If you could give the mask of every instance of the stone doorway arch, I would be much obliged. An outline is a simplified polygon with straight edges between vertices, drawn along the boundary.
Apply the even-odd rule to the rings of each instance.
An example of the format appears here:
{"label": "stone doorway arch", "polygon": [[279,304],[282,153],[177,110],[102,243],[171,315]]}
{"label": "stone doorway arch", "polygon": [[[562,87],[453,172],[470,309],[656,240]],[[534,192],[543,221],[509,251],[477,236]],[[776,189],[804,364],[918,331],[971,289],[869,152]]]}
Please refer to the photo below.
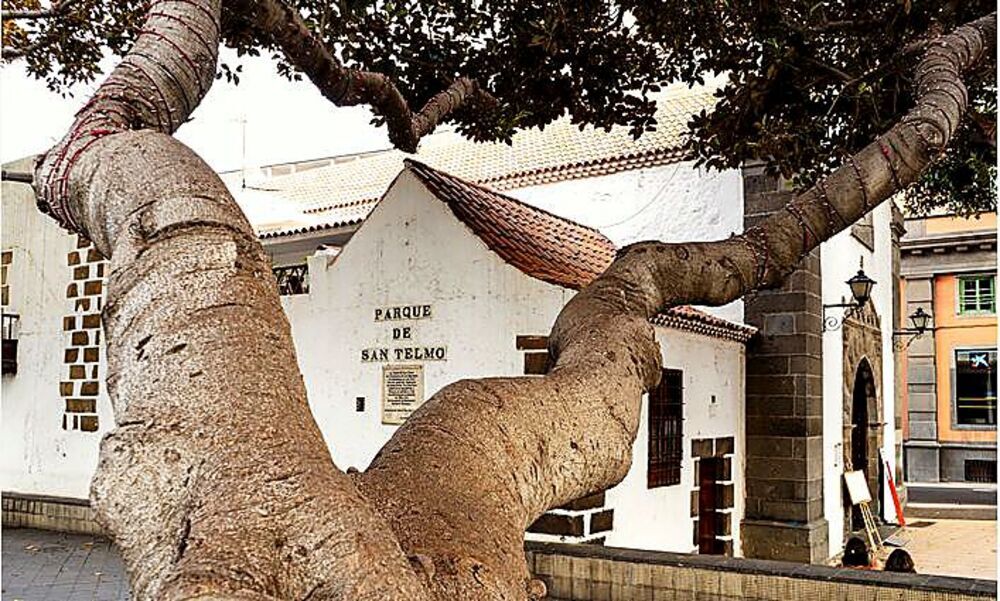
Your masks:
{"label": "stone doorway arch", "polygon": [[[865,472],[868,487],[873,496],[873,513],[877,505],[877,492],[878,456],[877,449],[872,449],[871,431],[874,426],[871,411],[877,408],[878,401],[872,369],[867,358],[863,358],[857,366],[852,389],[851,408],[851,421],[849,425],[849,447],[846,443],[844,448],[849,448],[850,462],[845,461],[845,467]],[[860,513],[848,506],[850,530],[857,531],[865,528]],[[871,466],[874,455],[875,465]]]}
{"label": "stone doorway arch", "polygon": [[[861,310],[843,323],[843,464],[845,469],[860,469],[864,471],[873,499],[871,505],[873,515],[879,516],[881,508],[881,487],[882,469],[879,452],[883,442],[882,363],[882,339],[879,317],[870,302]],[[845,516],[844,525],[845,534],[863,527],[859,512],[852,510],[845,491],[844,498]]]}

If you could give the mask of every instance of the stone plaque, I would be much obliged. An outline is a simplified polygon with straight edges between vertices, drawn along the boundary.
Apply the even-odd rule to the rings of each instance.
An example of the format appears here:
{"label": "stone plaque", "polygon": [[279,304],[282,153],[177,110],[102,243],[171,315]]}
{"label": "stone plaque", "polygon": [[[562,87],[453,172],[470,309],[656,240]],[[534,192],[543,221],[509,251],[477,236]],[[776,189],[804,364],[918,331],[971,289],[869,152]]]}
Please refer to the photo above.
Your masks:
{"label": "stone plaque", "polygon": [[418,364],[414,365],[406,364],[388,364],[383,366],[382,383],[382,423],[389,425],[400,425],[424,402],[423,366]]}

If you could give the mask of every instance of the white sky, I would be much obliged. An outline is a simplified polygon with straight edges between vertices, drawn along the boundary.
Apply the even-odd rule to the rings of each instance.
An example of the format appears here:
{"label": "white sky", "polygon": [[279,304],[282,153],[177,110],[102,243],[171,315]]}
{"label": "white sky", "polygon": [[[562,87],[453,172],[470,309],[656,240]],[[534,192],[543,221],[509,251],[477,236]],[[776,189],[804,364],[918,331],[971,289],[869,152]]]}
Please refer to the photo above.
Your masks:
{"label": "white sky", "polygon": [[[389,145],[384,129],[369,125],[371,112],[361,107],[338,108],[328,103],[309,82],[290,82],[277,74],[270,57],[245,57],[238,61],[233,52],[223,48],[222,58],[233,68],[238,62],[244,66],[240,84],[235,86],[218,79],[189,122],[179,129],[176,136],[191,147],[217,171],[235,170],[243,167],[240,120],[246,117],[246,166],[250,167],[385,148]],[[64,98],[46,89],[44,83],[30,78],[18,62],[0,69],[0,161],[5,162],[47,150],[66,132],[76,111],[95,88],[96,84],[75,88],[73,98]]]}

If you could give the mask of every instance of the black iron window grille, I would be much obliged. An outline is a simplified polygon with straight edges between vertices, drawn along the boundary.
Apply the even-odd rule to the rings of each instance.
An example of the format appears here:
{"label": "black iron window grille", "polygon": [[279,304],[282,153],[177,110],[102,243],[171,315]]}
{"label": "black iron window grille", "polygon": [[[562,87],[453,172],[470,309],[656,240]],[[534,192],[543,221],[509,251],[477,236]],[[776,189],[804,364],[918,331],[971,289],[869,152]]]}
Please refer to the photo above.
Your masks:
{"label": "black iron window grille", "polygon": [[288,295],[307,294],[309,289],[308,266],[305,264],[272,268],[276,279],[280,295]]}
{"label": "black iron window grille", "polygon": [[984,483],[997,483],[997,463],[995,460],[975,459],[967,459],[964,463],[964,472],[965,480],[969,482]]}
{"label": "black iron window grille", "polygon": [[18,327],[19,315],[7,313],[2,313],[2,374],[17,374],[17,369]]}
{"label": "black iron window grille", "polygon": [[683,454],[683,374],[682,370],[665,369],[659,385],[649,392],[647,488],[652,488],[679,484]]}

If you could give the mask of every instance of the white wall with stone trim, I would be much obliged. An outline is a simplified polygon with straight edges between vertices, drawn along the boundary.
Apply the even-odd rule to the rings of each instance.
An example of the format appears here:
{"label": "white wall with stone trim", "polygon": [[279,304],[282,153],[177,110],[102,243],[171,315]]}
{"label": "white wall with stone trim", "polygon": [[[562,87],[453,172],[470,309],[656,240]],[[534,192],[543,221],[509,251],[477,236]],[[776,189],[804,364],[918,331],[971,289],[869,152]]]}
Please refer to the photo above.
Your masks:
{"label": "white wall with stone trim", "polygon": [[[411,325],[415,345],[446,345],[448,361],[424,361],[426,397],[460,377],[523,375],[523,353],[515,348],[516,335],[546,335],[559,311],[575,292],[531,278],[502,260],[408,173],[400,178],[344,250],[332,262],[323,256],[310,258],[310,295],[283,297],[314,412],[339,466],[364,469],[396,427],[382,424],[379,409],[382,364],[361,362],[362,350],[374,346],[399,347],[404,343],[392,340],[392,324],[374,321],[374,311],[380,307],[430,303],[432,318],[395,323]],[[691,551],[693,533],[690,506],[693,477],[691,438],[734,436],[739,464],[733,466],[737,500],[733,518],[736,541],[742,509],[742,455],[743,343],[657,327],[666,366],[685,370],[684,459],[681,484],[650,490],[646,489],[647,439],[645,402],[631,469],[625,481],[607,493],[606,507],[615,509],[613,531],[587,536],[606,536],[608,544],[656,550]],[[342,325],[331,335],[329,320],[335,316]],[[365,411],[357,412],[356,397],[365,397]],[[536,535],[536,539],[561,540],[555,536]]]}
{"label": "white wall with stone trim", "polygon": [[[708,345],[702,335],[657,329],[657,336],[664,358],[664,367],[683,371],[683,426],[684,442],[680,484],[647,489],[648,441],[648,402],[644,399],[639,431],[633,450],[633,467],[623,481],[607,493],[607,504],[615,508],[614,529],[607,534],[606,545],[689,553],[698,549],[693,542],[694,518],[690,515],[692,490],[697,486],[691,440],[734,436],[735,444],[732,469],[734,489],[734,505],[731,516],[733,549],[736,556],[741,554],[740,527],[744,503],[744,402],[734,403],[730,399],[744,399],[744,345],[735,341],[718,341]],[[678,506],[688,511],[677,511]]]}
{"label": "white wall with stone trim", "polygon": [[[885,203],[871,211],[875,250],[868,248],[846,230],[824,244],[821,253],[823,304],[834,304],[852,300],[849,287],[845,282],[856,274],[863,257],[865,273],[877,282],[872,291],[872,303],[881,320],[882,350],[881,398],[882,414],[877,420],[883,424],[883,455],[895,471],[895,432],[894,403],[896,396],[892,344],[893,288],[897,285],[892,274],[891,205]],[[843,458],[843,399],[843,330],[838,328],[823,334],[824,513],[829,523],[829,555],[834,556],[841,552],[845,541],[841,536],[844,526],[842,474],[845,468]],[[882,517],[894,522],[896,516],[887,489],[885,495],[886,502],[882,504]],[[826,315],[841,317],[844,310],[837,308],[826,309]],[[873,498],[880,492],[872,490]]]}
{"label": "white wall with stone trim", "polygon": [[[518,375],[523,373],[523,356],[515,347],[515,335],[546,335],[562,305],[573,295],[571,291],[530,278],[495,255],[455,217],[444,203],[434,198],[413,175],[405,172],[334,261],[322,255],[309,259],[310,294],[283,297],[313,412],[339,466],[364,469],[396,427],[382,424],[380,409],[383,362],[362,362],[363,349],[446,346],[446,361],[423,361],[425,399],[448,383],[467,377]],[[383,307],[430,304],[431,318],[376,323],[374,311]],[[392,340],[393,327],[411,327],[410,341]],[[357,397],[365,398],[364,412],[356,412]]]}
{"label": "white wall with stone trim", "polygon": [[[102,384],[96,403],[99,427],[97,433],[63,428],[64,400],[60,395],[59,385],[67,376],[63,357],[68,341],[62,326],[64,316],[71,314],[73,306],[66,294],[72,270],[67,264],[67,255],[76,248],[76,239],[37,210],[32,189],[28,184],[3,181],[2,189],[2,248],[14,252],[8,276],[10,303],[3,311],[20,315],[17,375],[2,376],[0,402],[0,488],[5,491],[79,498],[87,498],[92,474],[96,470],[99,438],[113,423],[110,401]],[[30,171],[33,161],[28,159],[4,165],[5,170]],[[99,378],[103,383],[104,369],[102,361]]]}
{"label": "white wall with stone trim", "polygon": [[[374,347],[446,347],[446,361],[423,361],[424,399],[448,383],[466,377],[523,374],[525,353],[515,347],[516,335],[546,335],[559,311],[575,292],[531,278],[495,255],[411,174],[404,174],[338,256],[319,254],[309,257],[310,293],[283,297],[312,409],[338,466],[364,468],[397,427],[381,423],[382,363],[361,361],[362,350]],[[110,406],[102,386],[99,433],[63,431],[58,383],[64,371],[61,356],[67,342],[60,322],[71,306],[65,294],[69,278],[66,256],[75,241],[34,209],[30,195],[24,203],[15,204],[4,198],[5,248],[23,242],[45,259],[33,280],[18,274],[14,282],[15,296],[31,309],[22,329],[22,369],[16,377],[4,381],[2,470],[4,491],[86,498],[101,435],[111,424]],[[615,509],[615,529],[609,534],[612,544],[662,550],[690,550],[693,533],[690,517],[691,471],[691,436],[734,436],[739,456],[742,452],[742,343],[657,327],[668,365],[685,370],[685,458],[681,484],[650,491],[645,489],[647,456],[645,411],[629,479],[608,494],[606,506]],[[375,322],[377,307],[430,304],[432,317],[398,322]],[[409,341],[392,340],[393,327],[411,327]],[[734,474],[742,497],[742,469],[734,465]],[[363,412],[356,409],[359,396],[365,399]],[[39,329],[49,338],[32,340]],[[641,525],[647,514],[652,521]]]}
{"label": "white wall with stone trim", "polygon": [[[365,345],[389,346],[392,327],[373,322],[374,304],[433,304],[434,317],[412,325],[415,345],[447,345],[448,361],[424,363],[425,396],[460,377],[521,374],[524,355],[513,346],[516,334],[545,334],[571,292],[532,279],[497,258],[438,202],[416,202],[419,184],[403,178],[394,194],[398,201],[380,205],[338,258],[320,255],[309,258],[311,294],[284,298],[313,410],[340,467],[364,467],[395,427],[383,425],[379,415],[380,365],[358,360]],[[97,402],[101,428],[96,433],[62,430],[58,384],[65,376],[61,356],[66,343],[60,320],[72,308],[65,294],[70,275],[65,258],[74,240],[36,210],[28,186],[3,182],[3,247],[16,249],[11,276],[12,309],[22,313],[19,375],[3,379],[0,464],[0,486],[9,491],[86,498],[101,436],[111,425],[112,415],[103,384]],[[743,227],[742,179],[738,171],[702,172],[688,162],[507,191],[513,197],[604,230],[618,244],[646,238],[702,240],[725,238]],[[892,424],[891,255],[888,206],[874,210],[876,252],[872,253],[845,232],[822,246],[824,303],[833,303],[849,292],[843,282],[857,270],[858,256],[865,256],[865,270],[878,282],[873,297],[883,328],[882,421]],[[832,555],[840,551],[840,447],[842,429],[841,336],[836,332],[824,335],[824,492]],[[704,363],[693,353],[673,353],[668,337],[664,363],[697,373],[709,365],[734,361],[724,340],[706,350]],[[644,531],[632,516],[676,503],[659,497],[655,504],[615,515],[615,526],[645,542],[660,535]],[[735,321],[742,320],[742,302],[708,310]],[[707,421],[705,426],[733,427],[742,450],[742,419]],[[882,441],[888,459],[893,462],[894,427],[886,427]],[[637,466],[644,464],[643,427],[633,456]],[[690,523],[688,495],[684,497],[678,523]],[[636,467],[621,490],[645,480]],[[691,388],[717,384],[716,378],[700,378]],[[647,547],[679,550],[690,543],[690,531],[681,546]],[[356,397],[365,397],[365,411],[356,412]],[[625,503],[621,492],[612,492],[607,499]],[[738,503],[742,503],[742,466],[739,475]],[[690,441],[685,441],[685,462],[690,460]],[[691,428],[705,416],[691,414]],[[686,412],[702,411],[689,402]],[[742,370],[737,395],[742,399]]]}

